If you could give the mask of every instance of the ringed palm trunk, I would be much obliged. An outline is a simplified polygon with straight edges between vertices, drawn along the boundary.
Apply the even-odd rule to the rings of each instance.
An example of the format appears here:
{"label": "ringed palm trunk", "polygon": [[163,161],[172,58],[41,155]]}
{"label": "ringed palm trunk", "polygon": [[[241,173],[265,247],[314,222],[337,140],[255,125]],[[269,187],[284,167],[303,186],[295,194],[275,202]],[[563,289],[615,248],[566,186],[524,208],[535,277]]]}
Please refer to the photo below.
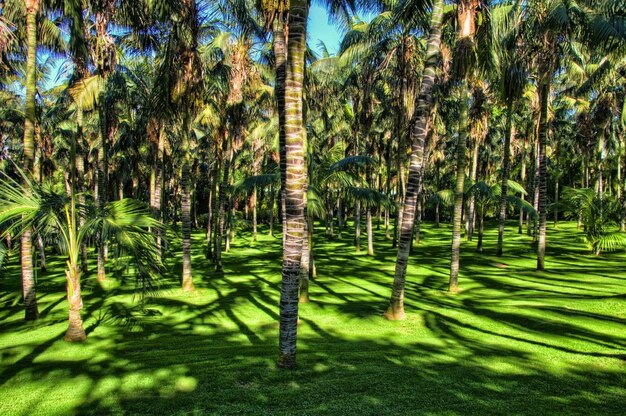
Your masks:
{"label": "ringed palm trunk", "polygon": [[283,18],[283,13],[279,12],[275,18],[273,24],[273,47],[275,66],[275,73],[276,81],[275,90],[279,122],[279,149],[281,178],[280,197],[280,206],[282,229],[283,245],[284,245],[286,234],[286,227],[285,223],[286,219],[285,195],[286,177],[286,133],[285,129],[286,123],[285,101],[287,61],[286,62],[285,28]]}
{"label": "ringed palm trunk", "polygon": [[457,146],[457,165],[455,189],[455,198],[453,216],[453,226],[451,252],[451,260],[449,286],[449,291],[454,292],[458,291],[458,280],[460,256],[461,230],[464,190],[466,155],[467,125],[468,115],[468,91],[467,82],[465,79],[461,82],[460,90],[459,132]]}
{"label": "ringed palm trunk", "polygon": [[415,122],[412,134],[412,152],[410,158],[407,192],[404,202],[402,225],[400,232],[397,258],[390,302],[384,317],[391,320],[405,319],[404,304],[404,297],[406,273],[410,249],[413,226],[415,219],[416,202],[420,191],[420,179],[424,160],[423,156],[429,115],[432,104],[432,90],[435,80],[435,73],[440,53],[441,27],[443,12],[443,0],[436,0],[433,5],[431,20],[431,30],[427,45],[427,57],[424,68],[418,101],[415,116]]}
{"label": "ringed palm trunk", "polygon": [[545,266],[546,233],[547,213],[547,161],[546,146],[548,129],[547,120],[547,116],[549,93],[549,78],[544,76],[540,86],[540,97],[541,101],[539,127],[539,164],[538,169],[539,175],[539,227],[537,253],[537,270],[544,270]]}
{"label": "ringed palm trunk", "polygon": [[303,100],[304,56],[306,48],[306,29],[308,13],[308,0],[291,0],[289,18],[288,59],[286,75],[287,79],[285,94],[285,137],[286,159],[285,192],[286,230],[283,251],[283,259],[280,306],[279,350],[278,367],[294,369],[296,365],[296,348],[298,309],[298,282],[300,273],[305,224],[305,207],[306,201],[305,192],[307,180],[305,165],[306,137],[303,122]]}
{"label": "ringed palm trunk", "polygon": [[[27,18],[27,45],[28,52],[27,59],[25,109],[25,122],[23,144],[24,159],[23,164],[24,173],[28,178],[32,178],[32,172],[34,164],[34,157],[35,149],[34,142],[36,115],[35,110],[36,79],[37,17],[39,6],[39,0],[26,0]],[[28,227],[21,236],[21,268],[22,274],[23,296],[25,307],[25,320],[29,321],[38,319],[39,314],[36,296],[36,287],[33,268],[32,229]]]}
{"label": "ringed palm trunk", "polygon": [[181,205],[182,241],[183,259],[182,282],[182,291],[191,291],[195,290],[192,274],[191,255],[191,182],[190,178],[191,172],[189,158],[189,131],[188,117],[184,122],[183,127],[183,161],[181,183],[182,192]]}
{"label": "ringed palm trunk", "polygon": [[508,184],[510,169],[510,147],[512,132],[512,100],[509,100],[507,107],[507,116],[503,162],[504,162],[502,174],[500,203],[498,237],[496,256],[501,256],[503,252],[503,239],[506,216],[507,200]]}

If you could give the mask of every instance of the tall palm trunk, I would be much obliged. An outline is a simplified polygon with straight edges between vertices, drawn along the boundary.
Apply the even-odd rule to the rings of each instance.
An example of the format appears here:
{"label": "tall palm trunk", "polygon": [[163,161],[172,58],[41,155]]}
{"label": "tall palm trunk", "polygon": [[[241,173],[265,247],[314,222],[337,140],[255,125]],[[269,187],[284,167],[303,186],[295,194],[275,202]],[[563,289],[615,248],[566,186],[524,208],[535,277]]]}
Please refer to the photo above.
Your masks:
{"label": "tall palm trunk", "polygon": [[354,224],[355,228],[354,243],[356,252],[360,252],[361,227],[361,203],[358,199],[355,201],[354,214]]}
{"label": "tall palm trunk", "polygon": [[183,259],[182,282],[182,291],[191,291],[195,290],[192,273],[191,254],[191,176],[189,145],[189,136],[191,132],[189,124],[189,115],[186,115],[183,123],[182,136],[182,144],[183,160],[181,182],[182,193],[181,204],[182,242]]}
{"label": "tall palm trunk", "polygon": [[541,101],[539,127],[539,176],[539,231],[537,251],[537,270],[544,270],[545,266],[546,230],[547,214],[547,157],[546,150],[548,129],[547,120],[548,103],[550,86],[548,76],[543,75],[540,85],[540,99]]}
{"label": "tall palm trunk", "polygon": [[306,134],[303,123],[303,98],[304,58],[306,47],[306,31],[308,12],[308,0],[291,0],[289,14],[289,30],[285,98],[285,137],[286,159],[285,191],[286,231],[283,252],[283,259],[280,306],[279,353],[278,366],[284,368],[296,368],[296,346],[298,311],[298,282],[300,273],[305,223],[305,209],[306,199],[305,192],[307,180],[305,165]]}
{"label": "tall palm trunk", "polygon": [[69,307],[68,328],[63,339],[70,342],[83,342],[86,338],[81,313],[83,306],[81,291],[80,273],[78,261],[80,252],[80,244],[78,234],[76,206],[76,184],[77,180],[76,149],[76,139],[71,142],[71,153],[70,157],[71,161],[70,172],[70,208],[65,210],[68,226],[67,240],[68,246],[69,259],[67,263],[68,267],[66,271],[66,288]]}
{"label": "tall palm trunk", "polygon": [[[26,0],[27,20],[27,58],[25,108],[25,122],[23,142],[23,168],[26,176],[32,179],[35,149],[34,140],[36,116],[35,108],[36,80],[37,16],[39,8],[39,0]],[[25,307],[25,320],[36,320],[39,315],[36,294],[36,286],[33,267],[32,237],[33,231],[28,227],[21,236],[21,268],[22,274],[23,296]]]}
{"label": "tall palm trunk", "polygon": [[[475,197],[473,193],[470,196],[468,214],[466,217],[466,237],[468,241],[472,241],[475,227],[476,212],[475,203]],[[477,134],[473,141],[472,156],[472,163],[470,171],[470,177],[472,184],[476,182],[477,177],[478,157],[479,150],[480,146],[480,138]]]}
{"label": "tall palm trunk", "polygon": [[507,200],[508,184],[510,169],[510,148],[512,132],[512,117],[513,105],[512,100],[509,100],[507,107],[507,115],[505,139],[504,146],[503,165],[501,187],[499,218],[498,238],[496,255],[501,257],[503,250],[503,239],[506,216]]}
{"label": "tall palm trunk", "polygon": [[458,291],[458,280],[460,256],[461,230],[464,190],[466,155],[467,125],[468,115],[468,93],[467,80],[461,80],[460,91],[459,131],[457,146],[457,166],[455,188],[455,198],[453,216],[453,226],[451,250],[451,263],[450,268],[449,291],[454,292]]}
{"label": "tall palm trunk", "polygon": [[[154,178],[154,186],[150,201],[151,210],[154,216],[157,220],[161,220],[162,214],[162,193],[161,195],[163,180],[163,164],[165,140],[165,133],[162,128],[158,127],[157,130],[158,137],[157,144],[153,166]],[[156,246],[159,253],[162,251],[162,228],[155,229],[155,236]]]}
{"label": "tall palm trunk", "polygon": [[[526,157],[526,139],[524,139],[524,144],[521,156],[521,172],[520,177],[522,185],[525,185],[526,179],[526,172],[527,168]],[[518,234],[523,234],[524,212],[520,206],[519,219],[518,230]],[[525,196],[522,192],[521,199],[524,200]]]}
{"label": "tall palm trunk", "polygon": [[420,178],[424,160],[423,156],[429,115],[432,104],[432,92],[440,53],[441,27],[443,12],[443,0],[436,0],[433,5],[431,20],[431,29],[427,45],[427,52],[418,101],[415,114],[415,121],[412,133],[412,151],[410,159],[407,195],[404,201],[403,216],[401,221],[402,227],[400,231],[397,259],[390,303],[384,317],[390,319],[405,319],[404,304],[404,296],[406,272],[410,249],[413,226],[415,219],[416,202],[420,191]]}
{"label": "tall palm trunk", "polygon": [[469,94],[467,78],[472,63],[465,61],[474,48],[474,37],[476,30],[476,13],[479,6],[479,0],[459,0],[457,7],[457,22],[458,26],[456,52],[453,62],[456,74],[460,81],[459,90],[460,97],[459,124],[459,130],[457,146],[457,165],[455,191],[455,199],[453,217],[453,226],[451,250],[451,263],[450,268],[449,291],[454,292],[458,291],[458,280],[461,238],[460,237],[463,208],[465,174],[466,158],[466,144],[468,132],[468,116]]}
{"label": "tall palm trunk", "polygon": [[285,102],[286,98],[285,94],[286,88],[287,54],[285,41],[285,30],[283,12],[279,11],[273,22],[273,46],[276,82],[275,89],[279,122],[279,145],[280,167],[281,178],[280,199],[280,207],[282,228],[283,246],[285,242],[286,232],[286,209],[285,205],[286,191],[286,129],[285,131],[286,121]]}

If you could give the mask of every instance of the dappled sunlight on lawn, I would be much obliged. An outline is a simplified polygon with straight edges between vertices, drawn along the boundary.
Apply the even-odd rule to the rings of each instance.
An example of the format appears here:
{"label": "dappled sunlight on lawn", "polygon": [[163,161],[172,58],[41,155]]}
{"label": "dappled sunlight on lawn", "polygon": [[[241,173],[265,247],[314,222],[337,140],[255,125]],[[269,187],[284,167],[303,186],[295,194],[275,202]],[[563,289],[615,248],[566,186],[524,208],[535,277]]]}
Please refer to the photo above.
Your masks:
{"label": "dappled sunlight on lawn", "polygon": [[195,233],[193,274],[197,291],[187,294],[179,291],[180,257],[176,240],[166,262],[168,274],[162,278],[158,292],[142,305],[133,296],[132,281],[117,283],[103,289],[94,284],[95,276],[86,276],[83,313],[89,341],[76,346],[61,340],[67,321],[62,262],[50,263],[49,271],[39,276],[40,321],[23,323],[18,279],[8,279],[19,271],[14,259],[1,282],[0,315],[0,415],[99,414],[340,414],[344,415],[425,414],[622,414],[626,404],[626,275],[622,271],[626,258],[623,252],[594,257],[573,237],[577,232],[572,224],[561,224],[558,230],[549,229],[547,271],[537,273],[530,238],[508,228],[504,257],[495,257],[495,232],[487,226],[484,254],[474,253],[475,242],[462,242],[460,294],[446,293],[450,227],[423,226],[421,243],[413,248],[407,276],[406,304],[407,320],[393,323],[383,319],[394,271],[395,251],[382,232],[376,235],[376,257],[354,253],[348,228],[342,240],[328,241],[319,229],[314,249],[318,275],[310,285],[311,302],[301,306],[298,340],[298,370],[292,372],[276,370],[280,273],[280,240],[261,233],[254,244],[247,235],[238,236],[230,252],[223,254],[224,274],[217,274],[202,253],[203,234]]}

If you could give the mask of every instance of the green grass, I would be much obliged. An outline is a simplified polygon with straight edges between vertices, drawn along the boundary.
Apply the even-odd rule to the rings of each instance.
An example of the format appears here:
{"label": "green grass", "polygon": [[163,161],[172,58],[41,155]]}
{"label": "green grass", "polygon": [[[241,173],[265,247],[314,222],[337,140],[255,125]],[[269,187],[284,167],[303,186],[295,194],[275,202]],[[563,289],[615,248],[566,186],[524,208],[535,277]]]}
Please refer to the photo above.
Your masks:
{"label": "green grass", "polygon": [[475,242],[463,242],[459,295],[446,293],[450,228],[426,226],[411,258],[407,279],[406,322],[388,322],[382,317],[390,292],[396,252],[381,234],[377,235],[375,257],[354,253],[350,236],[328,243],[319,229],[315,247],[318,277],[311,285],[311,303],[302,305],[298,338],[298,371],[276,370],[278,326],[278,297],[281,265],[280,240],[262,234],[256,243],[245,232],[238,237],[231,252],[224,255],[225,274],[216,274],[201,252],[202,234],[195,234],[194,278],[198,291],[186,295],[177,290],[181,259],[171,258],[157,297],[148,299],[146,315],[137,314],[130,281],[122,284],[113,271],[106,290],[100,289],[93,274],[84,279],[86,343],[77,346],[62,341],[67,317],[62,258],[51,258],[49,271],[39,276],[40,321],[23,323],[16,252],[0,283],[0,415],[125,414],[169,415],[198,414],[233,415],[468,415],[625,414],[626,405],[626,256],[622,253],[590,256],[573,224],[561,224],[558,229],[549,228],[547,272],[535,272],[535,258],[529,236],[518,235],[512,222],[507,230],[506,256],[495,258],[494,224],[488,224],[484,254],[474,253]]}

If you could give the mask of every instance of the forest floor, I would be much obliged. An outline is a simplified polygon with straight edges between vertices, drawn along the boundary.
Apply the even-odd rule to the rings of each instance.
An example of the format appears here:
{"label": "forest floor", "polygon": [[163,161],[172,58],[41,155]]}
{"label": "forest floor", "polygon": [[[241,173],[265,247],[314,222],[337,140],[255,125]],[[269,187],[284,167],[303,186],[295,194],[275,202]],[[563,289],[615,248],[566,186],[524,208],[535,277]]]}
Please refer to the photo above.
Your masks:
{"label": "forest floor", "polygon": [[17,251],[0,281],[0,415],[282,415],[546,415],[550,414],[623,415],[626,411],[626,254],[618,253],[590,255],[573,223],[548,228],[547,272],[535,272],[535,255],[528,235],[518,235],[513,221],[507,229],[504,257],[495,257],[495,224],[488,223],[484,254],[475,253],[476,241],[462,243],[460,294],[446,293],[449,263],[450,227],[423,226],[421,244],[413,249],[407,276],[406,321],[389,323],[382,316],[388,302],[396,252],[380,230],[376,236],[376,256],[354,252],[351,235],[344,232],[343,239],[328,242],[319,228],[314,245],[318,276],[311,285],[311,303],[301,305],[298,339],[298,371],[277,370],[278,306],[281,262],[280,239],[261,233],[256,243],[243,231],[224,258],[225,274],[217,274],[203,255],[203,233],[194,234],[194,293],[182,293],[177,289],[181,257],[171,257],[159,290],[142,308],[133,294],[133,280],[122,283],[123,270],[109,270],[109,280],[103,289],[95,281],[95,273],[84,278],[84,316],[88,339],[84,344],[70,344],[62,340],[67,323],[63,257],[50,256],[48,272],[38,274],[39,321],[24,323]]}

